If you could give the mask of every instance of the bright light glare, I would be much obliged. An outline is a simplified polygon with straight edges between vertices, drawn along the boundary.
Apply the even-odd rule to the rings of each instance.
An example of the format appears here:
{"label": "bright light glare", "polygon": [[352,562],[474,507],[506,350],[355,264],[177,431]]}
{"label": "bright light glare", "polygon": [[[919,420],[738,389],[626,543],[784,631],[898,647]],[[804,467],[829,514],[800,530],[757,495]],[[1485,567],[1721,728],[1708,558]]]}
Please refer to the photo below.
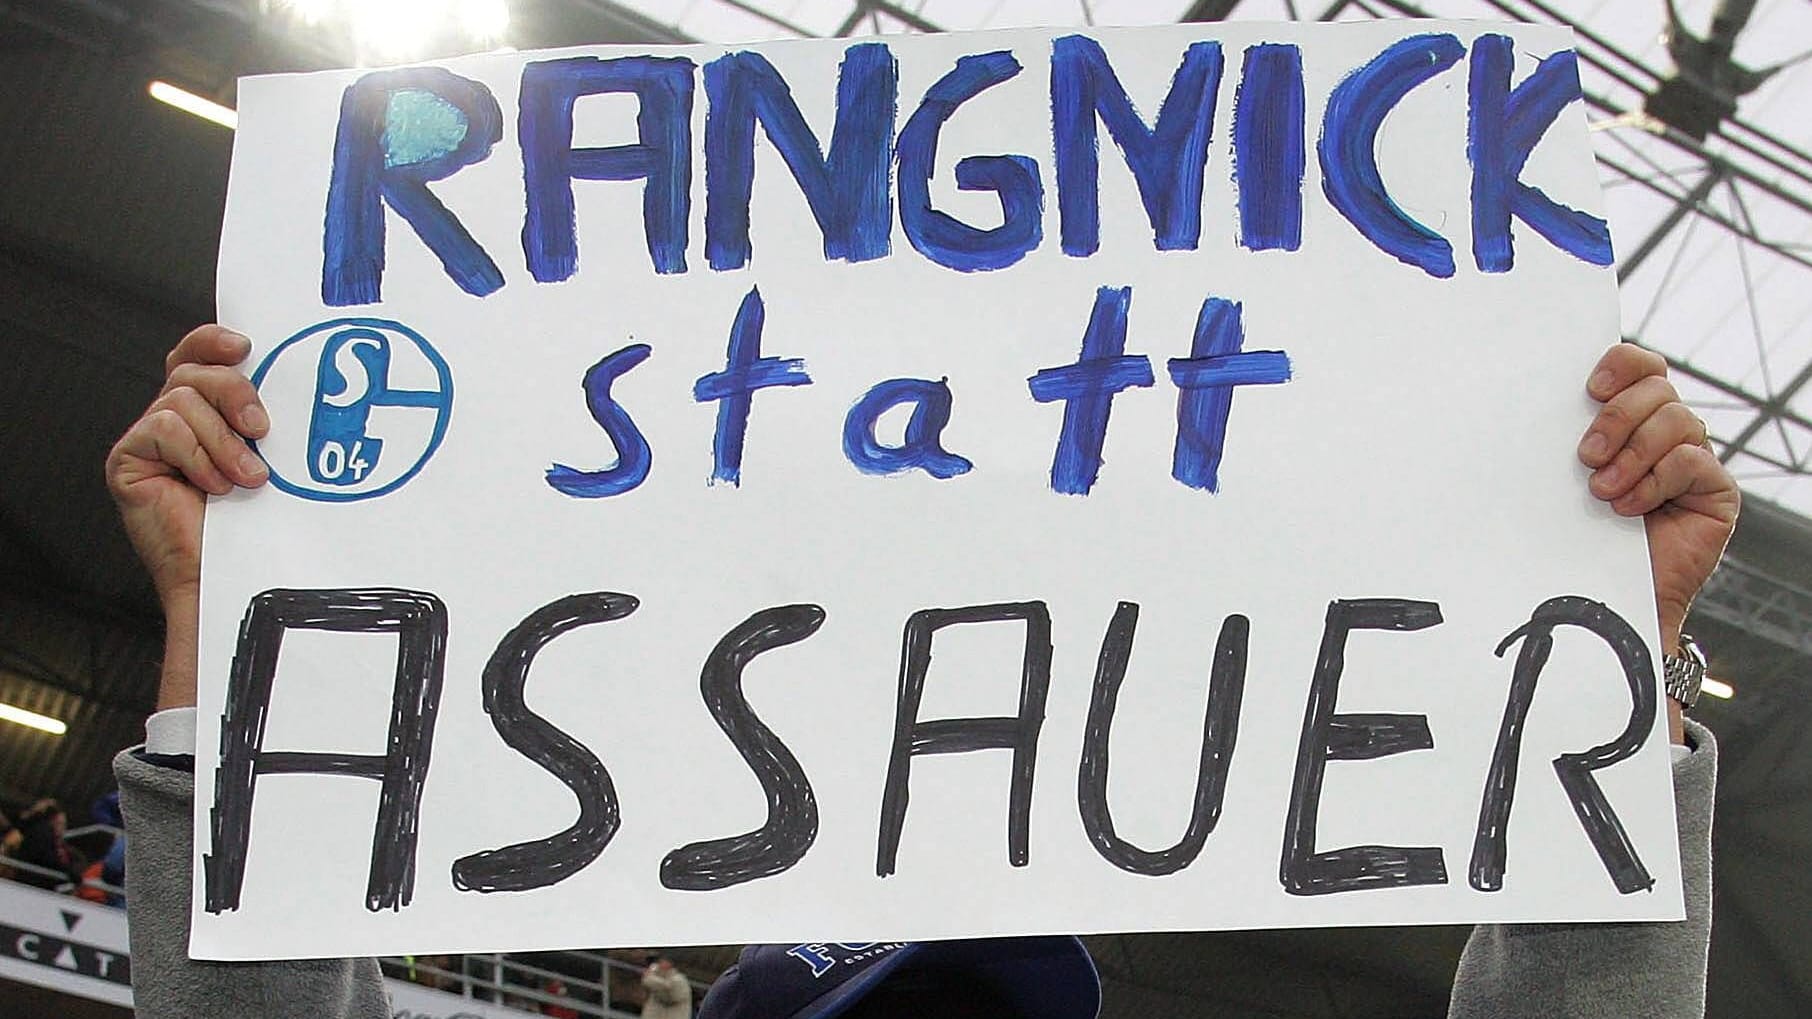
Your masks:
{"label": "bright light glare", "polygon": [[1703,677],[1701,684],[1702,693],[1722,699],[1731,699],[1734,695],[1734,688],[1725,682],[1709,677]]}
{"label": "bright light glare", "polygon": [[458,16],[463,31],[474,40],[481,42],[494,42],[501,39],[509,26],[510,16],[506,0],[461,0],[458,10]]}
{"label": "bright light glare", "polygon": [[184,111],[230,129],[236,129],[237,115],[235,110],[194,94],[164,81],[158,80],[151,82],[148,90],[151,97]]}
{"label": "bright light glare", "polygon": [[503,41],[512,20],[508,0],[271,0],[274,7],[310,29],[336,24],[349,32],[361,62],[368,58],[395,62],[417,58],[433,47],[442,47],[452,32],[483,48],[497,47]]}
{"label": "bright light glare", "polygon": [[37,729],[53,735],[64,735],[68,729],[63,721],[5,703],[0,703],[0,719]]}
{"label": "bright light glare", "polygon": [[332,15],[336,6],[335,0],[279,0],[279,5],[293,12],[304,24],[312,27],[321,23]]}
{"label": "bright light glare", "polygon": [[406,59],[420,52],[436,33],[443,14],[442,3],[431,0],[386,0],[386,2],[368,2],[354,5],[350,12],[351,26],[355,41],[360,51],[394,59]]}

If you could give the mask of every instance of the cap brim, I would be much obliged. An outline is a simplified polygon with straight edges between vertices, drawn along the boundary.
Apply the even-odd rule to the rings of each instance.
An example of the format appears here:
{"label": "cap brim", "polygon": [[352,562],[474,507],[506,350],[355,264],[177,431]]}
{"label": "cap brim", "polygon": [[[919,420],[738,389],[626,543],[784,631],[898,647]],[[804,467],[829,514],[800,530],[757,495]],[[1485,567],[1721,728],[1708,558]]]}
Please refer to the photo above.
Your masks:
{"label": "cap brim", "polygon": [[916,942],[890,954],[853,979],[794,1014],[793,1019],[833,1019],[856,1004],[888,976],[903,970],[935,971],[966,975],[985,982],[1028,1019],[1097,1019],[1101,1001],[1099,977],[1091,957],[1078,939],[1066,936]]}

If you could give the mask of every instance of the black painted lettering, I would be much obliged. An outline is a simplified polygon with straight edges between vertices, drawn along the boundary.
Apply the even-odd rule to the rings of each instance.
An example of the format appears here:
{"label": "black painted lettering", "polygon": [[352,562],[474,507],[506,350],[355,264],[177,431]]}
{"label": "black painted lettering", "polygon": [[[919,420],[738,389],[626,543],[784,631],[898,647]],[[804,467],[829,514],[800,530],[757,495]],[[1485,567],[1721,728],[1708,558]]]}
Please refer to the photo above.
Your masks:
{"label": "black painted lettering", "polygon": [[452,881],[458,889],[483,892],[518,891],[548,886],[570,877],[597,859],[620,826],[619,803],[607,769],[587,747],[528,708],[523,694],[534,657],[555,638],[579,627],[626,617],[638,608],[638,599],[626,594],[599,592],[563,597],[533,612],[503,638],[487,662],[483,675],[483,706],[503,742],[560,780],[576,795],[580,816],[565,830],[543,838],[467,855],[452,864]]}
{"label": "black painted lettering", "polygon": [[1515,788],[1524,727],[1538,681],[1552,650],[1554,628],[1565,625],[1585,628],[1604,641],[1614,651],[1631,694],[1632,708],[1628,724],[1616,739],[1583,752],[1562,754],[1552,764],[1582,827],[1618,890],[1624,894],[1651,889],[1655,882],[1638,857],[1621,822],[1591,773],[1634,756],[1654,727],[1657,708],[1656,682],[1652,659],[1642,639],[1628,623],[1604,605],[1575,595],[1549,599],[1535,610],[1529,622],[1509,634],[1495,650],[1500,657],[1519,639],[1523,642],[1515,664],[1510,691],[1484,793],[1469,871],[1470,886],[1481,891],[1501,890],[1506,866],[1507,830]]}
{"label": "black painted lettering", "polygon": [[1237,730],[1245,676],[1250,623],[1246,617],[1232,614],[1224,619],[1213,657],[1194,800],[1188,825],[1181,840],[1167,849],[1148,852],[1117,836],[1107,801],[1110,735],[1119,693],[1127,670],[1139,612],[1138,604],[1121,602],[1111,620],[1100,651],[1083,742],[1078,785],[1079,810],[1088,837],[1105,860],[1128,872],[1153,876],[1169,875],[1192,864],[1219,820]]}
{"label": "black painted lettering", "polygon": [[713,649],[701,673],[700,688],[706,707],[759,781],[768,801],[767,819],[761,828],[738,836],[688,844],[666,855],[659,869],[663,887],[685,890],[707,890],[726,887],[783,872],[798,862],[814,843],[818,830],[818,812],[814,794],[804,770],[783,742],[755,715],[742,691],[743,671],[755,657],[767,651],[802,641],[816,633],[826,617],[820,606],[800,604],[763,609],[727,633]]}
{"label": "black painted lettering", "polygon": [[[210,813],[210,851],[203,855],[204,908],[213,914],[238,909],[251,834],[252,807],[258,776],[272,774],[348,775],[378,779],[381,783],[366,896],[368,910],[399,909],[412,899],[421,790],[427,774],[433,732],[444,673],[447,620],[446,607],[430,593],[394,589],[272,589],[252,598],[241,624],[221,721],[222,758],[216,771],[214,801]],[[386,751],[382,755],[264,751],[262,744],[283,635],[292,628],[357,633],[396,633],[398,642]]]}
{"label": "black painted lettering", "polygon": [[[922,755],[958,753],[989,749],[1011,749],[1013,756],[1008,819],[1008,857],[1012,866],[1025,866],[1029,858],[1030,811],[1037,742],[1044,716],[1052,656],[1050,615],[1043,601],[921,610],[909,617],[904,633],[895,730],[882,804],[876,870],[878,877],[893,874],[908,802],[911,757]],[[1015,716],[922,720],[918,717],[935,631],[952,624],[1020,621],[1027,629],[1021,673],[1019,710]]]}
{"label": "black painted lettering", "polygon": [[1358,599],[1332,602],[1328,610],[1319,655],[1307,703],[1286,827],[1280,871],[1283,886],[1290,894],[1313,895],[1368,889],[1447,883],[1443,854],[1439,847],[1356,846],[1322,852],[1315,851],[1318,810],[1328,760],[1360,761],[1434,746],[1425,715],[1335,714],[1347,636],[1354,629],[1413,631],[1437,625],[1443,620],[1436,603],[1396,599]]}

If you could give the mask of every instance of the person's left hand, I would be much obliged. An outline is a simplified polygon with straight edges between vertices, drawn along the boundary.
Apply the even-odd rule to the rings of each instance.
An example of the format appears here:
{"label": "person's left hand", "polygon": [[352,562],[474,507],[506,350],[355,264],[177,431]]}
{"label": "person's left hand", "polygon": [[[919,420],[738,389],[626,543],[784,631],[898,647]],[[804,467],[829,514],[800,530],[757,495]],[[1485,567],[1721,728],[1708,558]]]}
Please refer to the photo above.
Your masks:
{"label": "person's left hand", "polygon": [[1664,649],[1676,653],[1681,627],[1692,600],[1717,565],[1737,520],[1741,500],[1736,482],[1708,446],[1706,425],[1682,403],[1666,376],[1666,361],[1658,354],[1627,343],[1615,346],[1600,359],[1587,384],[1588,393],[1604,405],[1579,444],[1578,458],[1593,470],[1588,489],[1622,516],[1644,516]]}

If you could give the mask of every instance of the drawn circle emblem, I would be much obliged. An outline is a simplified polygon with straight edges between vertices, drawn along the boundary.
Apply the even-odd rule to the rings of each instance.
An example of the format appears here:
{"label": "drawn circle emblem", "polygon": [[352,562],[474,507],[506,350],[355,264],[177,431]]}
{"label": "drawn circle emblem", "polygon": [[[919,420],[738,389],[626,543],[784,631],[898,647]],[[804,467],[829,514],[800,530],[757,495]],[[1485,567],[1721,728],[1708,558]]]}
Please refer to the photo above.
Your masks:
{"label": "drawn circle emblem", "polygon": [[380,497],[413,479],[438,449],[449,423],[453,397],[452,375],[444,359],[420,334],[393,320],[347,317],[310,326],[281,343],[260,362],[251,377],[273,422],[269,436],[254,445],[269,465],[271,483],[289,494],[315,501],[348,502]]}

